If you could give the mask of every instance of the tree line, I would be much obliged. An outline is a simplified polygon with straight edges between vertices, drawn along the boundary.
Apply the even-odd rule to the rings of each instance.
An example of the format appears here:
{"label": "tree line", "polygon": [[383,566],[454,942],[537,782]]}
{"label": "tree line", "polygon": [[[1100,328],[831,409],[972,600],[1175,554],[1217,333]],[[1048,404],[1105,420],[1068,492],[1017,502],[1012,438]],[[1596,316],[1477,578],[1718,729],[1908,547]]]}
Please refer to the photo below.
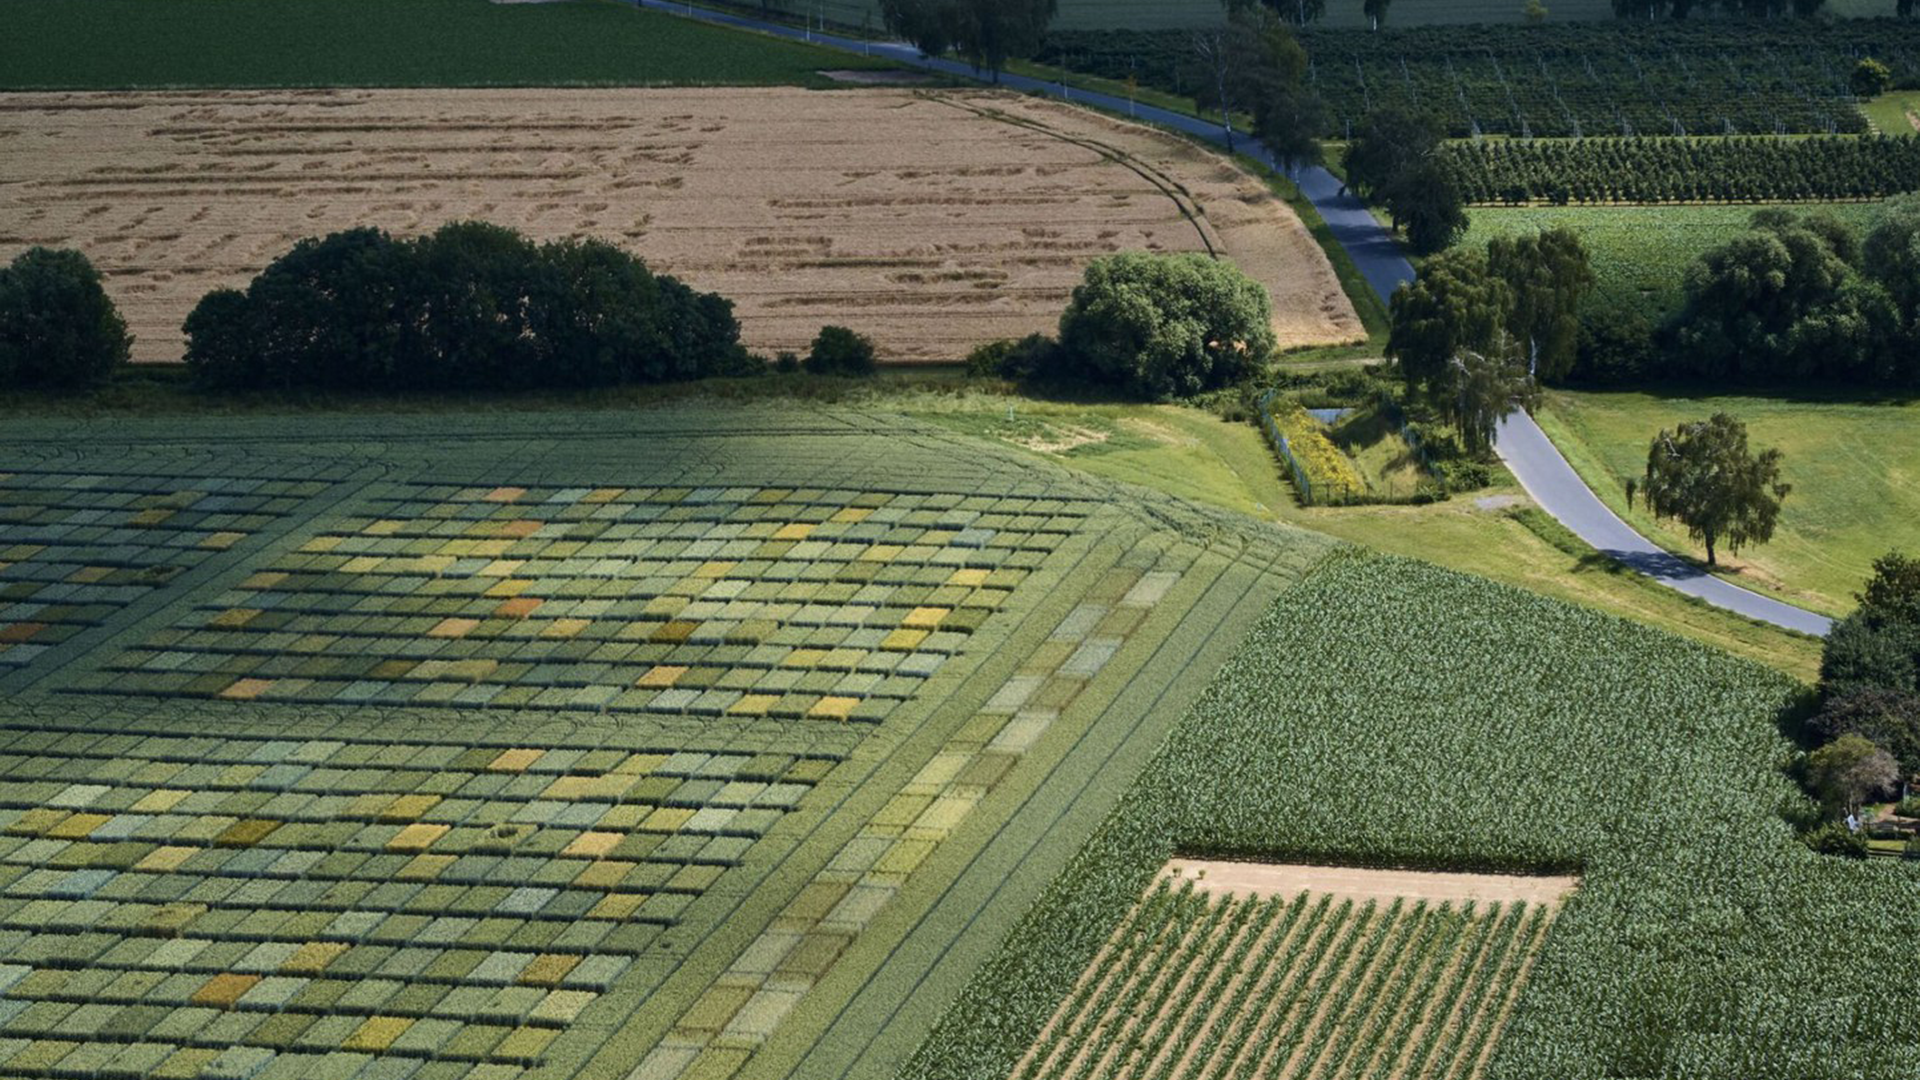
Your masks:
{"label": "tree line", "polygon": [[538,245],[510,229],[479,222],[458,222],[412,239],[362,227],[299,243],[241,289],[209,292],[186,320],[186,363],[200,384],[225,389],[309,388],[347,390],[522,389],[534,387],[591,387],[697,378],[740,370],[748,362],[730,301],[650,270],[637,258],[602,240],[567,240]]}
{"label": "tree line", "polygon": [[[1803,741],[1811,749],[1802,764],[1804,778],[1830,819],[1852,818],[1869,797],[1911,795],[1920,780],[1920,561],[1893,550],[1877,561],[1852,613],[1835,625],[1824,645],[1817,707],[1803,724]],[[1856,821],[1852,827],[1831,823],[1808,834],[1815,849],[1862,858],[1868,854],[1865,834]],[[1901,806],[1908,817],[1920,817],[1920,800],[1910,798]],[[1909,838],[1906,850],[1910,857],[1920,857],[1920,838]]]}
{"label": "tree line", "polygon": [[[600,240],[567,240],[538,245],[511,229],[479,222],[455,222],[420,237],[401,239],[374,229],[353,229],[299,242],[241,289],[217,289],[205,296],[186,320],[186,367],[201,390],[319,390],[349,392],[507,391],[591,388],[758,374],[771,365],[743,348],[731,301],[648,269],[642,260]],[[76,391],[99,387],[128,361],[131,340],[95,269],[81,252],[34,247],[0,270],[0,390]],[[877,368],[875,343],[849,328],[826,325],[803,357],[784,352],[770,363],[774,370],[841,376],[871,375]]]}
{"label": "tree line", "polygon": [[[241,289],[216,289],[186,319],[186,364],[197,386],[207,391],[316,390],[352,393],[577,389],[800,371],[831,376],[870,376],[877,368],[875,343],[845,326],[824,326],[805,355],[754,356],[743,347],[731,302],[648,269],[640,259],[600,240],[568,240],[536,244],[509,228],[459,221],[417,238],[396,238],[376,229],[353,229],[299,242]],[[1106,391],[1147,401],[1189,397],[1235,385],[1264,370],[1277,348],[1268,291],[1232,264],[1198,253],[1123,252],[1092,261],[1059,319],[1057,335],[989,343],[968,360],[973,374]],[[36,248],[0,271],[0,389],[77,390],[101,385],[127,360],[131,339],[90,263],[80,253]]]}

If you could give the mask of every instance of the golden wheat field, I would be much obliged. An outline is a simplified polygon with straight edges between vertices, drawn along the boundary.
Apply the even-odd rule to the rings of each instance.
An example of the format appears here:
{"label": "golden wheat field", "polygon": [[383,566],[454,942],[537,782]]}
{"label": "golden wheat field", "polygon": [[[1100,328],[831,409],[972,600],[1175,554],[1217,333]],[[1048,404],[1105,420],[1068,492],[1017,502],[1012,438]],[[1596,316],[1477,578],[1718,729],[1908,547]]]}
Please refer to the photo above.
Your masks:
{"label": "golden wheat field", "polygon": [[1256,179],[1179,138],[1072,108],[988,91],[724,89],[670,90],[393,90],[18,94],[0,96],[0,257],[34,244],[79,248],[96,262],[136,336],[136,360],[179,360],[182,319],[211,287],[243,284],[298,238],[364,225],[410,235],[456,219],[486,219],[543,239],[577,235],[611,239],[697,287],[733,297],[751,348],[801,350],[824,322],[844,323],[872,336],[890,361],[951,361],[983,341],[1051,328],[1088,259],[1120,249],[1216,250],[1270,287],[1281,342],[1299,345],[1357,340],[1365,335],[1327,260],[1294,214]]}

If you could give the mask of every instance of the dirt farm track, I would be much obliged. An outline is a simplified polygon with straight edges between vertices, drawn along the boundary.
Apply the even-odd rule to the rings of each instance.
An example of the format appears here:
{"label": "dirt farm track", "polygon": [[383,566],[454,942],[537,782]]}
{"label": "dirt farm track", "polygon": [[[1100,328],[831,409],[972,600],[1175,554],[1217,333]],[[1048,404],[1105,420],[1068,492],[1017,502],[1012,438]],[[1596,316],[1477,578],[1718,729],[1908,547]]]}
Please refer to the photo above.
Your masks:
{"label": "dirt farm track", "polygon": [[694,285],[734,297],[751,348],[801,350],[823,322],[841,322],[874,336],[889,360],[955,360],[983,341],[1050,328],[1089,257],[1118,249],[1218,250],[1270,286],[1281,342],[1294,345],[1359,339],[1364,334],[1328,263],[1296,216],[1251,176],[1173,136],[1059,105],[990,92],[713,90],[253,91],[21,94],[0,96],[0,257],[34,244],[80,248],[99,266],[136,336],[136,360],[171,361],[182,356],[181,321],[209,288],[243,284],[297,238],[369,224],[406,235],[459,219],[487,219],[543,239],[585,234],[614,240]]}

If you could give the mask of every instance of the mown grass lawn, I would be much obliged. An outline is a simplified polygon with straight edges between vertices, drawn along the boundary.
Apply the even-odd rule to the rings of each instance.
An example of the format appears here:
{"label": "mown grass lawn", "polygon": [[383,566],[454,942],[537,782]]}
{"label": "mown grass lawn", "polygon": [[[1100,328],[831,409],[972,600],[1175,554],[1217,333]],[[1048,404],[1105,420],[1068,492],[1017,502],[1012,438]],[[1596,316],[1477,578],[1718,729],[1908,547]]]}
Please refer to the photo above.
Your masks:
{"label": "mown grass lawn", "polygon": [[1705,551],[1674,524],[1654,522],[1641,506],[1625,508],[1624,479],[1643,475],[1649,440],[1661,429],[1723,411],[1747,422],[1753,447],[1783,450],[1783,475],[1795,488],[1785,501],[1775,541],[1727,559],[1734,580],[1826,614],[1843,614],[1853,608],[1853,595],[1870,572],[1871,561],[1893,547],[1920,552],[1920,398],[1846,398],[1806,399],[1642,393],[1583,393],[1555,391],[1539,416],[1544,427],[1603,501],[1660,544],[1702,558]]}
{"label": "mown grass lawn", "polygon": [[[1765,206],[1732,205],[1470,208],[1471,227],[1463,244],[1480,247],[1495,236],[1524,234],[1556,227],[1568,227],[1578,232],[1589,249],[1601,298],[1637,305],[1649,319],[1657,320],[1681,307],[1685,271],[1704,253],[1746,232],[1754,214]],[[1801,213],[1825,212],[1861,229],[1868,227],[1878,210],[1878,203],[1846,203],[1842,204],[1790,205],[1779,208]]]}
{"label": "mown grass lawn", "polygon": [[638,9],[615,0],[580,0],[542,4],[497,4],[482,0],[260,0],[0,0],[0,89],[112,89],[142,87],[689,85],[830,85],[819,69],[886,66],[854,56]]}

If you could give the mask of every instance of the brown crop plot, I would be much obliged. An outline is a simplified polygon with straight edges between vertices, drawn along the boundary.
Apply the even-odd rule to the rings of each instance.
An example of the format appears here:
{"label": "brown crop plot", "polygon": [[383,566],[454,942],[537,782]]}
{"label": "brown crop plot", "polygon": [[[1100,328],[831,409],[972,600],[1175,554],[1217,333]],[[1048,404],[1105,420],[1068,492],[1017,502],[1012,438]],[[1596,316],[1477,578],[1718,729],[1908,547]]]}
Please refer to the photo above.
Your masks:
{"label": "brown crop plot", "polygon": [[1283,345],[1356,341],[1365,335],[1327,260],[1298,219],[1254,177],[1176,136],[1065,106],[985,91],[726,89],[672,90],[400,90],[14,94],[0,100],[0,257],[34,244],[77,247],[96,262],[137,337],[136,360],[177,361],[183,349],[179,325],[202,294],[219,285],[241,285],[299,238],[361,225],[414,234],[454,219],[488,219],[542,239],[580,235],[612,239],[693,285],[734,297],[749,346],[759,350],[802,349],[823,322],[845,323],[874,337],[888,360],[956,360],[980,342],[1051,328],[1088,259],[1118,249],[1214,250],[1269,285]]}

